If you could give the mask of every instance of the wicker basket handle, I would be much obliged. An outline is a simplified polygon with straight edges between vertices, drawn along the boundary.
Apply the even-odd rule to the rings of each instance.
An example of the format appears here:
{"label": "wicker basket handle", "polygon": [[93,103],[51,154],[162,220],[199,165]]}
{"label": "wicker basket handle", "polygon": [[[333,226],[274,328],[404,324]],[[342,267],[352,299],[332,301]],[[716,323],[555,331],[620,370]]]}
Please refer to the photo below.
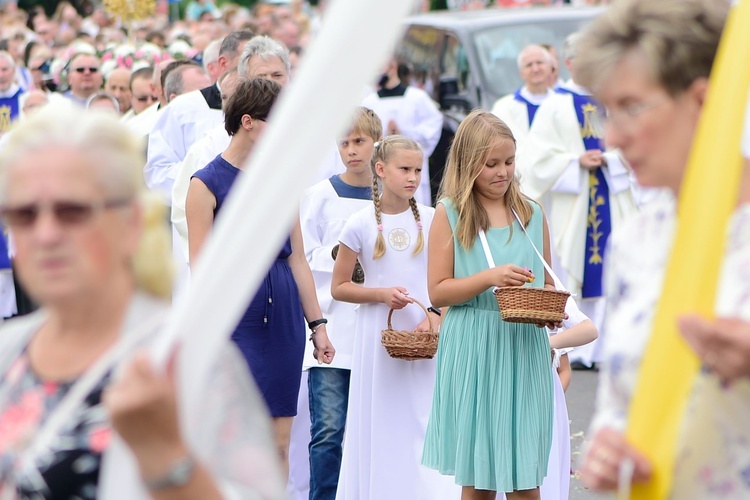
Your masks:
{"label": "wicker basket handle", "polygon": [[[434,325],[433,321],[428,312],[426,308],[422,303],[417,300],[412,298],[412,303],[416,304],[424,311],[425,315],[428,320],[430,327],[430,331],[436,331]],[[394,309],[390,309],[387,319],[387,324],[388,330],[392,330],[392,316],[394,312]]]}

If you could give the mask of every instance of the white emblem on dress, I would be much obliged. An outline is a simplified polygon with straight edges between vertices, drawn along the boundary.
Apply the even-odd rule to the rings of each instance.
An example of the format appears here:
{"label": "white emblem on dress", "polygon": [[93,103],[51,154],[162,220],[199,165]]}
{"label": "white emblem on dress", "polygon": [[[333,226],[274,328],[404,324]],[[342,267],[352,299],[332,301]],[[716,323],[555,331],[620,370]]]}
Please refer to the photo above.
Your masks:
{"label": "white emblem on dress", "polygon": [[401,251],[405,250],[409,247],[410,241],[410,236],[408,232],[404,229],[400,228],[395,229],[391,230],[388,236],[388,241],[390,245],[394,250]]}

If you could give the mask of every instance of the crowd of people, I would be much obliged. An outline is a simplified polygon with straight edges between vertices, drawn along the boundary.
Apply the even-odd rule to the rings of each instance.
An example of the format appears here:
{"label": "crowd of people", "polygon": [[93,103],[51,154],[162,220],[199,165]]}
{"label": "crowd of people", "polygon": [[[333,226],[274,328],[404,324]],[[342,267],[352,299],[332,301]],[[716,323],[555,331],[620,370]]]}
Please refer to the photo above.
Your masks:
{"label": "crowd of people", "polygon": [[[299,3],[260,3],[253,9],[196,0],[187,5],[184,21],[171,22],[161,2],[155,15],[123,26],[98,5],[85,15],[65,1],[51,17],[38,8],[24,13],[10,1],[0,9],[0,212],[5,237],[0,238],[0,315],[11,319],[0,333],[0,498],[240,498],[333,500],[428,499],[568,499],[571,473],[570,431],[565,396],[574,369],[601,369],[596,409],[582,469],[584,483],[594,490],[613,491],[622,485],[624,464],[632,464],[634,482],[649,481],[654,470],[646,455],[623,436],[641,362],[650,334],[676,227],[680,189],[730,3],[721,0],[619,0],[559,48],[532,42],[517,54],[522,87],[497,101],[491,110],[474,109],[462,120],[451,143],[439,193],[432,193],[428,160],[443,133],[443,114],[427,92],[403,79],[397,56],[388,60],[376,82],[365,90],[346,131],[330,143],[330,154],[300,201],[299,215],[201,390],[202,414],[179,415],[176,386],[181,360],[178,350],[161,373],[143,352],[160,340],[172,301],[184,293],[233,185],[249,169],[273,169],[247,162],[273,116],[273,108],[325,18]],[[750,159],[727,236],[715,321],[692,315],[679,319],[684,338],[703,362],[684,424],[711,421],[717,441],[703,448],[687,438],[680,442],[673,492],[674,498],[744,498],[750,455],[743,417],[750,415],[750,251]],[[506,322],[499,313],[494,287],[526,287],[571,291],[563,320],[538,324]],[[384,329],[439,334],[438,352],[432,359],[406,360],[390,356],[380,341]],[[571,79],[560,79],[563,64]]]}

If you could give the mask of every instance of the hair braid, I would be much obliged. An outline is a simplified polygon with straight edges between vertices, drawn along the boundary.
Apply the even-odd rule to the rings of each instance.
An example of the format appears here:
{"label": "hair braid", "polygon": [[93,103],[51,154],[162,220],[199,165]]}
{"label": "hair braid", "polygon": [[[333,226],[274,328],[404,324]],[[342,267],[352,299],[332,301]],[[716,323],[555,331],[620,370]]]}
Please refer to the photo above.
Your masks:
{"label": "hair braid", "polygon": [[423,229],[420,215],[418,207],[416,200],[412,197],[409,201],[410,207],[412,211],[417,224],[418,232],[417,242],[412,255],[417,255],[422,252],[424,246],[424,242]]}
{"label": "hair braid", "polygon": [[376,260],[382,257],[385,253],[386,249],[385,240],[383,234],[383,229],[381,211],[381,205],[378,181],[378,177],[374,174],[373,179],[372,194],[378,233],[374,249],[373,259]]}

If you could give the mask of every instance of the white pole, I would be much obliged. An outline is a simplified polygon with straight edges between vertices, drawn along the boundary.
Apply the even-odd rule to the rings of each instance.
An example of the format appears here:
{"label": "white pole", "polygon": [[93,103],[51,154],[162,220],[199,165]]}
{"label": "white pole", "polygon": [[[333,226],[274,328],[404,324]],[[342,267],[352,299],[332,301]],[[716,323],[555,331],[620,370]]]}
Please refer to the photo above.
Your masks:
{"label": "white pole", "polygon": [[199,395],[204,387],[207,375],[288,235],[298,211],[298,201],[330,150],[331,144],[348,125],[365,85],[373,81],[392,52],[401,33],[403,20],[413,7],[413,0],[335,0],[327,11],[323,29],[307,53],[293,81],[276,106],[263,139],[247,163],[245,172],[235,184],[193,273],[189,290],[173,309],[164,339],[154,350],[155,359],[162,364],[175,345],[181,345],[178,369],[181,415],[186,416],[200,409]]}

